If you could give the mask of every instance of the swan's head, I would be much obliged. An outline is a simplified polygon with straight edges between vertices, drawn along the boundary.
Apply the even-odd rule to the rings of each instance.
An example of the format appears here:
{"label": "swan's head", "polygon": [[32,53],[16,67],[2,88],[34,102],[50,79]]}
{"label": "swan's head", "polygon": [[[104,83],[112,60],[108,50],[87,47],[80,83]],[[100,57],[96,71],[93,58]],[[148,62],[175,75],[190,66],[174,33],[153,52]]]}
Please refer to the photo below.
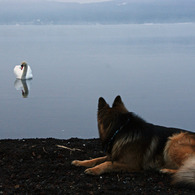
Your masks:
{"label": "swan's head", "polygon": [[27,67],[27,64],[24,60],[21,64],[21,70],[25,67]]}

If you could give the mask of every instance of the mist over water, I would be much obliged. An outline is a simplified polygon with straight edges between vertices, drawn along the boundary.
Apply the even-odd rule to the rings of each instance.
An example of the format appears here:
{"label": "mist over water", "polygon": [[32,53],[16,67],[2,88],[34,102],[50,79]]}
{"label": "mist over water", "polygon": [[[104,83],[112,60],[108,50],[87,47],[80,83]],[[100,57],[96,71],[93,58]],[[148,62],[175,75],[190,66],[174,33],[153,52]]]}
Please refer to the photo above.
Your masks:
{"label": "mist over water", "polygon": [[[161,125],[188,129],[194,131],[195,123],[195,103],[194,99],[195,93],[194,85],[195,79],[194,75],[195,71],[195,23],[153,24],[104,25],[47,25],[40,26],[10,25],[0,25],[0,32],[0,102],[0,138],[34,138],[46,137],[63,138],[76,137],[87,138],[98,137],[96,117],[98,97],[102,96],[111,104],[116,95],[120,95],[129,111],[133,111],[149,122]],[[25,60],[32,67],[34,79],[25,83],[15,81],[13,70],[14,66]]]}

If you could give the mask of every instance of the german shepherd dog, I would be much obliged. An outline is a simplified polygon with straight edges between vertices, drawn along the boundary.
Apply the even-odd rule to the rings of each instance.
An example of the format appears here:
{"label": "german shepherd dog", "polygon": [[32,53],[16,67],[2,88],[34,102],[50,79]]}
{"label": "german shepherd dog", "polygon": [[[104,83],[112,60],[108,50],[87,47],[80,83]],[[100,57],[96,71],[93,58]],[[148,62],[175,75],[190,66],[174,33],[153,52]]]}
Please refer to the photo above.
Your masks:
{"label": "german shepherd dog", "polygon": [[71,164],[78,166],[90,167],[85,170],[85,174],[98,175],[108,172],[117,171],[124,171],[135,172],[150,169],[155,169],[163,173],[169,173],[173,175],[173,184],[187,184],[194,188],[195,186],[195,133],[180,129],[174,128],[169,128],[148,123],[133,113],[127,110],[122,101],[120,96],[117,96],[114,101],[111,108],[102,97],[99,98],[98,109],[98,126],[100,138],[101,139],[106,156],[84,161],[74,160]]}

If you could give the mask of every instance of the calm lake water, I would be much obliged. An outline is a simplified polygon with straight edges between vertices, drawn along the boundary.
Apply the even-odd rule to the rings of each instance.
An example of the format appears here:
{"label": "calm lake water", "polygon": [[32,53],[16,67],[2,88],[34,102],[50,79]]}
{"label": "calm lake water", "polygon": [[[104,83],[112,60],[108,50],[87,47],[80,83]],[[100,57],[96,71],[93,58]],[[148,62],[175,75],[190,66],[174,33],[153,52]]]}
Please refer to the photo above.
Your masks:
{"label": "calm lake water", "polygon": [[[0,26],[0,133],[0,139],[7,138],[43,138],[50,137],[66,139],[72,137],[89,138],[98,137],[96,117],[98,97],[102,96],[111,104],[116,95],[120,95],[128,109],[136,113],[149,122],[161,125],[182,128],[195,131],[195,24],[148,24],[114,25],[36,26]],[[16,82],[13,72],[13,67],[25,60],[32,67],[34,77],[32,81],[26,83]],[[22,88],[23,84],[26,92],[29,86],[27,99],[22,97]]]}

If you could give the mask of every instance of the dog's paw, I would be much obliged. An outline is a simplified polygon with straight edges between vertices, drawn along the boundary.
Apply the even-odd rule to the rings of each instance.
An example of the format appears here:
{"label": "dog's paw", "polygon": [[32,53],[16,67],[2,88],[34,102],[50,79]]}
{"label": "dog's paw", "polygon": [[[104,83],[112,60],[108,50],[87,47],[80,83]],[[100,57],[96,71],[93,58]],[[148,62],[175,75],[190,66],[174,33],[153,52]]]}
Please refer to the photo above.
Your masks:
{"label": "dog's paw", "polygon": [[89,168],[85,170],[84,173],[90,175],[100,175],[101,174],[99,169],[95,168]]}
{"label": "dog's paw", "polygon": [[95,175],[95,173],[94,173],[92,168],[89,168],[85,170],[84,173],[90,175]]}
{"label": "dog's paw", "polygon": [[80,163],[80,161],[78,160],[74,160],[74,162],[73,160],[71,164],[77,166],[81,166]]}
{"label": "dog's paw", "polygon": [[160,169],[160,173],[167,173],[167,169]]}

